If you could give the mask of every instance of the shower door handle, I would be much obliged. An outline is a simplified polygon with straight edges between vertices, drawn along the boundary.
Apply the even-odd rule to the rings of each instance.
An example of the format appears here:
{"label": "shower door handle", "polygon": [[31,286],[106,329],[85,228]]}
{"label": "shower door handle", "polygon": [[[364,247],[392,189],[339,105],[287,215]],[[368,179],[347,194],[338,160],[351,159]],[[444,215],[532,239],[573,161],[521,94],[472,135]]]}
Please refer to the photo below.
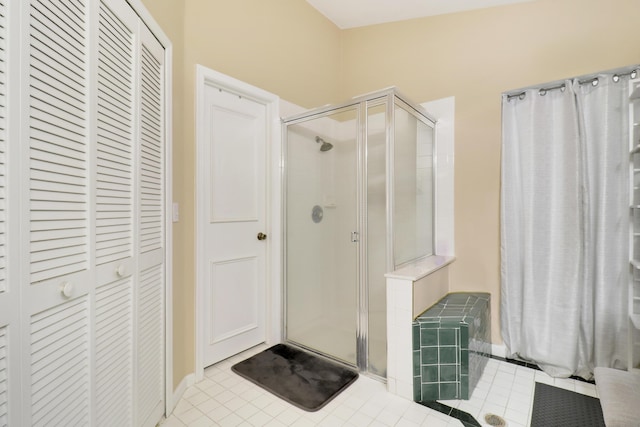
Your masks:
{"label": "shower door handle", "polygon": [[267,235],[261,232],[260,231],[257,235],[257,239],[261,241],[264,240],[266,240],[267,236]]}

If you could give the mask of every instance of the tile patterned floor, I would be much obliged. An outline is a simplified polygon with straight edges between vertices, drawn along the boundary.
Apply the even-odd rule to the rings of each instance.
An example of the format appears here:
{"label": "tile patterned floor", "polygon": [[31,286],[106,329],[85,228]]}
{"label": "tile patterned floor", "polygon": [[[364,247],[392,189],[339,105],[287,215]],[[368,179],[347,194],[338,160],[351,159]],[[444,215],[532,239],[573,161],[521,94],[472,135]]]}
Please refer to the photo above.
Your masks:
{"label": "tile patterned floor", "polygon": [[[277,427],[288,426],[355,426],[395,426],[399,427],[420,426],[438,427],[463,425],[460,421],[423,406],[388,393],[384,384],[363,376],[321,410],[312,413],[301,410],[274,396],[232,372],[230,368],[234,364],[268,347],[262,345],[223,361],[206,369],[204,380],[188,388],[174,410],[173,414],[162,423],[162,427],[261,426]],[[535,382],[541,382],[596,397],[597,393],[594,385],[570,379],[553,379],[543,372],[497,360],[491,358],[470,400],[439,401],[445,404],[469,413],[484,426],[489,426],[484,421],[484,416],[489,413],[505,417],[508,427],[524,427],[529,425]]]}

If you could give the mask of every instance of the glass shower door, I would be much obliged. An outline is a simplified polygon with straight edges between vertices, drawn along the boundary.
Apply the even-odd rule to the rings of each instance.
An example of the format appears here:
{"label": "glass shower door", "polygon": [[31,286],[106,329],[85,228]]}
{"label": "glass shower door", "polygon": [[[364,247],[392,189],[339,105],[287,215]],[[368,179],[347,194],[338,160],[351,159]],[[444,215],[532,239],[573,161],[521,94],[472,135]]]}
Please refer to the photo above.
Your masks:
{"label": "glass shower door", "polygon": [[356,126],[357,107],[349,107],[287,126],[286,137],[286,266],[286,321],[285,328],[287,340],[356,366],[358,258],[357,230],[357,188],[358,154]]}

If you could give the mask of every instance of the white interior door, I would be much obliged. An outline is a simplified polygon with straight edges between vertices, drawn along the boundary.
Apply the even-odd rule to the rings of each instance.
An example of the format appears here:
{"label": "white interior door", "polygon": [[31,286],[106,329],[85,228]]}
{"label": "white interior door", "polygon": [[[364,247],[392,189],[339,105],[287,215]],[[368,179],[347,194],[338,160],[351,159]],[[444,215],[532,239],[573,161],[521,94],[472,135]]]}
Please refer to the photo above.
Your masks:
{"label": "white interior door", "polygon": [[266,234],[266,164],[267,118],[266,105],[210,85],[205,85],[203,127],[204,143],[203,152],[205,168],[203,187],[205,216],[200,220],[198,234],[204,239],[201,270],[204,289],[203,320],[203,366],[208,366],[232,355],[265,341],[266,238],[258,233]]}

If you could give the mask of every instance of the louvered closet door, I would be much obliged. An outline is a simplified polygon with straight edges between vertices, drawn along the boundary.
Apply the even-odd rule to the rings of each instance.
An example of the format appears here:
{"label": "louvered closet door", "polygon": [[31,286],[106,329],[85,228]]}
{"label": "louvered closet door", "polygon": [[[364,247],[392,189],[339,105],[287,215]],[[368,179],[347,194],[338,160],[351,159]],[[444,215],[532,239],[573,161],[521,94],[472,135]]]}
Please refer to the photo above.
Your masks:
{"label": "louvered closet door", "polygon": [[28,190],[25,245],[26,279],[23,283],[23,362],[27,365],[22,372],[31,374],[23,382],[23,393],[30,398],[24,405],[24,425],[43,426],[65,425],[89,425],[91,420],[91,375],[90,371],[91,339],[90,294],[94,280],[91,268],[91,193],[88,107],[87,6],[82,0],[30,0],[28,36],[29,49],[28,80],[28,138],[27,181],[25,186]]}
{"label": "louvered closet door", "polygon": [[97,111],[96,183],[95,258],[97,273],[95,304],[95,364],[96,426],[128,426],[134,424],[134,367],[134,273],[136,269],[134,255],[134,192],[135,114],[136,32],[138,24],[137,16],[123,0],[99,3],[98,30]]}
{"label": "louvered closet door", "polygon": [[[10,194],[7,177],[9,165],[8,158],[18,145],[14,143],[10,145],[8,125],[13,116],[8,116],[9,112],[15,113],[15,109],[8,106],[8,78],[16,75],[8,68],[7,58],[8,45],[7,16],[14,16],[13,9],[9,10],[7,0],[0,0],[0,427],[11,425],[17,425],[20,413],[19,401],[20,397],[17,388],[9,386],[19,381],[20,368],[18,364],[20,356],[19,323],[19,289],[15,266],[15,253],[9,250],[10,242],[15,242],[16,207],[15,190]],[[15,1],[11,6],[15,7]]]}
{"label": "louvered closet door", "polygon": [[165,313],[164,288],[164,243],[165,239],[164,220],[164,164],[165,160],[164,147],[164,52],[162,47],[146,27],[141,26],[140,73],[140,92],[138,148],[139,163],[138,172],[138,209],[139,213],[138,244],[138,324],[138,364],[139,424],[152,427],[163,412],[164,400],[164,320]]}
{"label": "louvered closet door", "polygon": [[[22,425],[47,426],[99,425],[104,426],[155,425],[164,413],[164,145],[163,64],[164,50],[124,0],[32,0],[24,7],[28,25],[28,82],[25,90],[28,109],[25,125],[23,188],[28,189],[28,198],[22,202],[22,221],[26,221],[22,238],[23,295],[21,311],[23,380]],[[0,388],[2,383],[3,330],[0,323]]]}

